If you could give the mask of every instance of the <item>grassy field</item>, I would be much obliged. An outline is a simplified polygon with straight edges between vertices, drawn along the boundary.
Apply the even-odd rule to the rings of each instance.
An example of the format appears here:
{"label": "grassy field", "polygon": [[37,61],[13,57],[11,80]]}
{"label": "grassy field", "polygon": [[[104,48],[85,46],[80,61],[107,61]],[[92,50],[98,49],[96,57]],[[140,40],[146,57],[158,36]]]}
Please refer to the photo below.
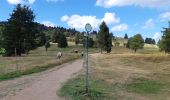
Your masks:
{"label": "grassy field", "polygon": [[120,47],[118,48],[113,48],[113,50],[111,54],[98,54],[100,53],[92,54],[90,56],[90,75],[89,79],[90,83],[89,89],[90,87],[89,93],[86,97],[84,94],[84,74],[82,74],[78,77],[69,81],[64,85],[59,94],[67,99],[80,100],[170,100],[170,95],[169,97],[170,91],[170,56],[163,53],[158,53],[158,49],[154,48],[150,49],[146,48],[144,50],[140,50],[135,54],[131,52],[133,51]]}
{"label": "grassy field", "polygon": [[[69,42],[69,47],[67,48],[59,48],[55,45],[57,44],[51,44],[51,46],[48,50],[48,52],[46,52],[44,47],[40,47],[32,51],[31,50],[29,56],[23,55],[21,57],[17,57],[17,60],[16,57],[1,57],[0,55],[0,80],[2,80],[17,77],[24,75],[33,73],[42,71],[50,68],[61,64],[69,61],[77,59],[81,57],[81,52],[83,51],[83,47],[81,45],[79,46],[75,46],[73,42]],[[63,54],[63,56],[60,60],[58,59],[57,58],[57,52],[59,52],[60,50]],[[90,53],[96,52],[100,51],[94,48],[90,48],[92,49],[89,49]],[[79,51],[78,55],[73,52],[75,49]]]}

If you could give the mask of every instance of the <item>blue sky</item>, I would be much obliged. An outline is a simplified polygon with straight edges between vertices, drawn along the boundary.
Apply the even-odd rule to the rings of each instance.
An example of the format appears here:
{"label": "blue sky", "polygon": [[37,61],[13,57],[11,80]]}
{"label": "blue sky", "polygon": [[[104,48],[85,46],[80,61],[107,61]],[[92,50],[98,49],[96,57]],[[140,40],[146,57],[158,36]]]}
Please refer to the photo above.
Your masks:
{"label": "blue sky", "polygon": [[102,21],[105,21],[108,26],[109,26],[110,30],[114,35],[123,37],[126,32],[129,36],[133,36],[134,34],[141,33],[144,38],[149,37],[154,38],[157,40],[161,37],[162,33],[161,34],[162,27],[167,27],[168,25],[168,20],[170,20],[170,0],[1,0],[0,3],[0,21],[4,21],[8,19],[10,14],[14,8],[16,4],[20,3],[23,4],[29,5],[34,11],[36,15],[36,17],[35,21],[42,23],[48,26],[62,26],[68,28],[76,28],[77,30],[84,31],[84,27],[86,23],[90,23],[92,26],[94,30],[98,30],[98,28]]}

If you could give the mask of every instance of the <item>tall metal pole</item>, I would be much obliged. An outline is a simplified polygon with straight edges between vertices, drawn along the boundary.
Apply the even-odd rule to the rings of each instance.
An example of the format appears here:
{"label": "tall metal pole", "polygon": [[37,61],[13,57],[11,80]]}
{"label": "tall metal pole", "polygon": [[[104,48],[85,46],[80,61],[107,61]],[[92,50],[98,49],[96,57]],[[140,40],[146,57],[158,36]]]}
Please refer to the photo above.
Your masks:
{"label": "tall metal pole", "polygon": [[87,94],[88,92],[88,75],[89,77],[88,73],[89,75],[88,70],[88,39],[89,33],[87,31],[86,42],[86,86],[85,84],[86,90],[85,90]]}
{"label": "tall metal pole", "polygon": [[89,88],[89,84],[88,79],[89,77],[88,66],[89,68],[88,63],[88,43],[89,33],[92,29],[91,25],[88,23],[87,23],[85,27],[86,31],[87,31],[86,38],[86,76],[85,89],[86,94],[88,94]]}

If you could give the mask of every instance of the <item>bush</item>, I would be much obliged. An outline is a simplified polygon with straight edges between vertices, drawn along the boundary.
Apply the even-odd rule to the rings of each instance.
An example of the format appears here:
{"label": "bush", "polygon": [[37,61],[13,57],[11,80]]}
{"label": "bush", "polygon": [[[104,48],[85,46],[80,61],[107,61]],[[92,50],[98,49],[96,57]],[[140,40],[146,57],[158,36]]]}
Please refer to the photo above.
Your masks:
{"label": "bush", "polygon": [[59,36],[58,43],[58,47],[61,48],[66,48],[68,45],[66,37],[64,34],[60,34]]}
{"label": "bush", "polygon": [[6,50],[4,48],[0,48],[0,55],[5,54]]}

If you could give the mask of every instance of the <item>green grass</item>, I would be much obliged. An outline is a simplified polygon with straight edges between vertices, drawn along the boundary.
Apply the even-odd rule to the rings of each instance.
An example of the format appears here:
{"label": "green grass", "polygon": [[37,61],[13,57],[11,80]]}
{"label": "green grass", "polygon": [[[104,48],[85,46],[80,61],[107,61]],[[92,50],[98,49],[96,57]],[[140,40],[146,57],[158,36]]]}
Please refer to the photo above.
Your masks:
{"label": "green grass", "polygon": [[[79,100],[103,100],[104,97],[105,99],[105,93],[102,92],[107,92],[102,90],[107,89],[109,88],[101,81],[98,81],[94,79],[91,79],[89,85],[90,83],[89,87],[89,91],[87,95],[85,92],[85,88],[84,79],[84,75],[83,77],[82,75],[78,77],[70,80],[62,87],[60,92],[59,95],[65,97],[66,99]],[[99,84],[96,84],[97,83]]]}
{"label": "green grass", "polygon": [[95,77],[91,78],[90,81],[89,90],[89,94],[87,95],[85,95],[84,81],[82,76],[79,76],[79,77],[69,80],[61,89],[59,95],[63,97],[65,97],[65,99],[72,100],[121,100],[126,98],[128,100],[128,99],[133,100],[137,100],[135,99],[131,99],[134,97],[130,96],[124,96],[119,93],[133,93],[145,96],[152,94],[157,94],[163,92],[160,90],[164,89],[163,84],[159,83],[161,82],[150,80],[142,80],[134,81],[128,84],[129,85],[123,84],[119,84],[115,83],[113,84],[109,83],[104,80],[99,79]]}
{"label": "green grass", "polygon": [[75,57],[69,58],[68,59],[64,59],[60,62],[50,64],[42,66],[37,66],[31,69],[25,70],[20,70],[7,73],[1,74],[0,75],[0,81],[8,80],[11,79],[23,76],[23,75],[27,75],[40,72],[47,70],[54,67],[62,64],[67,62],[72,61],[81,57],[79,56]]}
{"label": "green grass", "polygon": [[132,82],[132,83],[127,85],[127,89],[131,92],[133,92],[143,94],[153,94],[157,93],[161,91],[162,88],[163,90],[163,84],[160,83],[160,82],[149,80],[139,80]]}

